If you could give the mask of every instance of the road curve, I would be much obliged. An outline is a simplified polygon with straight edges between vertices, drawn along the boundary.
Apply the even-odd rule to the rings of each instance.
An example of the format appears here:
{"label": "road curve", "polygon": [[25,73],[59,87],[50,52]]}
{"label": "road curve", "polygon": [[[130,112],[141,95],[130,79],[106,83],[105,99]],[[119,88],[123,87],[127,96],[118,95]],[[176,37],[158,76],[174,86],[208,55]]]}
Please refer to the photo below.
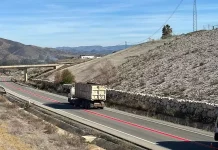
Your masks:
{"label": "road curve", "polygon": [[200,130],[193,128],[187,127],[166,122],[128,113],[108,108],[106,108],[103,110],[94,110],[74,109],[67,103],[67,99],[66,97],[31,88],[26,86],[22,86],[9,81],[11,80],[7,77],[0,77],[0,86],[5,87],[6,91],[10,93],[10,91],[17,94],[18,96],[21,95],[31,100],[36,101],[42,104],[47,107],[60,111],[64,112],[71,115],[82,118],[87,121],[100,126],[104,129],[108,131],[113,131],[115,135],[121,134],[128,140],[143,146],[147,146],[151,148],[156,149],[186,150],[205,150],[218,149],[218,144],[214,142],[213,137],[213,133]]}

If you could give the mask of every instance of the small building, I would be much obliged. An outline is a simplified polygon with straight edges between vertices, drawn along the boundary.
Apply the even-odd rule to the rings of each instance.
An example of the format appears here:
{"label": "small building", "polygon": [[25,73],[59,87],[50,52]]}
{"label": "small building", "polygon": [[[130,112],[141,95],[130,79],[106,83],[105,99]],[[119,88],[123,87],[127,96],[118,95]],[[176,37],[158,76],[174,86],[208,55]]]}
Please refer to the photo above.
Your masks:
{"label": "small building", "polygon": [[94,56],[90,56],[80,55],[80,58],[83,59],[94,59],[96,57]]}

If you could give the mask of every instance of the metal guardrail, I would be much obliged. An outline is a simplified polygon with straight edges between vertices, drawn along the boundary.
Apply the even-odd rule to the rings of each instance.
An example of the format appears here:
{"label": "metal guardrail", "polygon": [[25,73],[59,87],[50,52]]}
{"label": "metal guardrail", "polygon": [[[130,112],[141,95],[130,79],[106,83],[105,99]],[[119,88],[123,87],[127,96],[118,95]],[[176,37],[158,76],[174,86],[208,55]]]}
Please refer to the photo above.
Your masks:
{"label": "metal guardrail", "polygon": [[117,138],[131,143],[142,148],[148,149],[163,150],[168,150],[166,149],[152,144],[147,141],[144,140],[139,138],[137,142],[136,138],[138,137],[135,137],[126,133],[120,131],[103,125],[84,118],[78,116],[64,111],[51,108],[44,105],[39,102],[34,100],[30,100],[30,99],[24,96],[17,94],[14,92],[8,89],[7,88],[9,94],[11,95],[27,102],[31,104],[46,110],[59,115],[61,116],[72,120],[83,125],[87,126],[112,136]]}
{"label": "metal guardrail", "polygon": [[2,96],[7,94],[5,89],[4,88],[0,86],[0,95],[2,95]]}

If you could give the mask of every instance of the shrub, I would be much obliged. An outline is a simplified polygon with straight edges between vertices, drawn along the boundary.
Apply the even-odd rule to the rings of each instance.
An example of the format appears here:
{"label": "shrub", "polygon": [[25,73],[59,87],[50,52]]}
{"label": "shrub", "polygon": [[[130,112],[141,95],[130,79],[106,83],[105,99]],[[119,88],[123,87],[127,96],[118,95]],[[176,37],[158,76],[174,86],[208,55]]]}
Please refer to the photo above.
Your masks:
{"label": "shrub", "polygon": [[15,104],[13,103],[11,103],[13,104],[9,103],[7,103],[6,102],[5,107],[9,109],[15,109],[19,107]]}
{"label": "shrub", "polygon": [[45,133],[49,134],[53,134],[57,132],[57,128],[53,125],[49,124],[47,124],[44,129],[45,131]]}
{"label": "shrub", "polygon": [[1,96],[0,97],[0,102],[4,102],[3,103],[7,101],[5,97]]}
{"label": "shrub", "polygon": [[56,84],[60,84],[62,80],[61,73],[60,72],[56,72],[54,80]]}
{"label": "shrub", "polygon": [[61,83],[64,84],[70,84],[74,82],[75,82],[75,76],[67,69],[66,69],[62,72],[61,77]]}

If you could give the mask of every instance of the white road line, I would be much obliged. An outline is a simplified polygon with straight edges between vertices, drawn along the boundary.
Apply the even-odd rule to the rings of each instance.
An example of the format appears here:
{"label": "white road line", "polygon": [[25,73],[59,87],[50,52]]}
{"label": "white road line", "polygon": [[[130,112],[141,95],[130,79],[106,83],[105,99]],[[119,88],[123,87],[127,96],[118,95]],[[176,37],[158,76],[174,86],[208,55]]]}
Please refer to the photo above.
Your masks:
{"label": "white road line", "polygon": [[[120,114],[128,116],[139,119],[147,121],[154,123],[155,123],[166,126],[177,129],[193,133],[200,135],[201,135],[213,138],[213,136],[211,135],[206,134],[191,130],[182,128],[183,127],[178,127],[177,125],[177,128],[175,123],[175,126],[169,124],[163,123],[159,121],[156,121],[152,119],[146,118],[145,117],[132,114],[116,110],[108,108],[105,108],[105,110]],[[197,130],[199,130],[198,128]]]}
{"label": "white road line", "polygon": [[[38,89],[33,88],[29,86],[26,86],[24,87],[30,90],[33,90],[34,92],[34,90],[39,92],[53,96],[63,99],[66,99],[66,103],[67,101],[67,97],[65,96],[60,95],[52,93]],[[20,86],[22,86],[16,83],[13,83]]]}
{"label": "white road line", "polygon": [[76,117],[85,121],[96,124],[96,125],[101,126],[105,128],[107,128],[116,132],[118,132],[132,137],[143,141],[149,143],[156,145],[157,144],[146,140],[132,135],[118,130],[112,128],[98,123],[92,121],[78,116],[72,114],[61,110],[58,111],[65,113],[66,113],[74,117]]}
{"label": "white road line", "polygon": [[[199,131],[199,132],[187,129],[181,127],[177,127],[179,126],[175,124],[176,125],[172,125],[165,123],[164,123],[160,121],[155,121],[154,119],[150,119],[142,116],[136,115],[121,111],[112,109],[110,108],[105,107],[105,110],[120,114],[131,117],[147,121],[154,123],[155,123],[166,126],[177,129],[185,131],[192,133],[194,133],[200,135],[206,136],[212,138],[213,138],[213,135],[206,134],[202,133]],[[63,99],[66,98],[68,98],[60,95],[55,94],[40,90],[31,88],[31,89],[41,92],[45,94],[49,94],[49,95],[58,97]],[[197,130],[201,130],[199,129],[194,129]]]}
{"label": "white road line", "polygon": [[[81,117],[75,115],[67,112],[66,111],[58,110],[58,111],[43,105],[43,103],[41,103],[32,99],[26,97],[10,90],[8,89],[5,90],[9,91],[7,92],[15,96],[27,101],[31,100],[32,103],[39,106],[40,107],[44,108],[55,113],[60,112],[64,113],[59,115],[68,114],[69,116],[64,115],[66,116],[64,117],[68,117],[73,120],[74,120],[91,127],[102,131],[107,133],[112,134],[112,133],[106,130],[99,129],[100,126],[104,128],[102,129],[108,129],[115,132],[120,133],[127,137],[132,137],[132,138],[140,140],[147,143],[152,144],[155,148],[155,149],[157,148],[162,150],[167,149],[162,147],[161,147],[156,144],[158,143],[154,143],[150,141],[143,139],[127,133],[112,128],[98,123]],[[95,123],[96,127],[92,126],[93,123],[94,125]],[[83,122],[83,121],[88,122],[88,124]],[[130,141],[134,143],[136,142],[132,141]],[[116,134],[115,136],[117,136]],[[75,119],[76,118],[78,119]]]}

